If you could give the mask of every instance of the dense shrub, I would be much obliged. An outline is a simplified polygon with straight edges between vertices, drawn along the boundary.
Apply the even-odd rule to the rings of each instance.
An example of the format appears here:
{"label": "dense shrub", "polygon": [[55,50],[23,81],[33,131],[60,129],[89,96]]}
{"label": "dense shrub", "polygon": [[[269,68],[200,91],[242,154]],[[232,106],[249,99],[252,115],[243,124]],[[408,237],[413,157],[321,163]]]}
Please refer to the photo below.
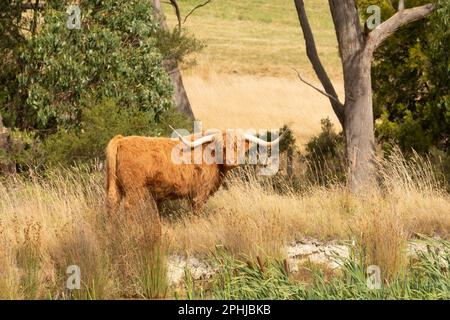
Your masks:
{"label": "dense shrub", "polygon": [[306,174],[306,178],[312,182],[323,185],[328,185],[336,181],[344,181],[345,177],[345,153],[343,133],[336,133],[333,123],[327,118],[321,120],[322,131],[317,136],[313,136],[308,142],[305,147],[306,154],[300,159],[306,162],[307,167]]}
{"label": "dense shrub", "polygon": [[[408,153],[412,150],[423,153],[434,147],[450,154],[450,123],[449,52],[450,30],[449,26],[450,4],[449,0],[438,0],[438,9],[426,19],[415,22],[400,29],[386,41],[375,53],[372,71],[374,98],[374,109],[376,121],[376,133],[385,150],[391,149],[393,145],[399,145],[404,152]],[[380,5],[382,10],[382,20],[385,20],[395,13],[398,1],[392,2],[384,0],[358,0],[361,10],[370,4]],[[429,0],[412,0],[405,3],[409,7],[430,3]]]}
{"label": "dense shrub", "polygon": [[0,99],[0,110],[6,126],[37,131],[39,136],[49,135],[61,128],[77,128],[80,124],[82,111],[92,102],[97,103],[104,97],[111,97],[115,99],[119,107],[151,112],[155,121],[172,106],[172,87],[168,76],[162,65],[162,59],[182,60],[185,55],[200,48],[200,44],[181,30],[170,31],[162,30],[153,14],[152,1],[148,0],[142,1],[91,0],[80,3],[82,21],[80,30],[66,28],[67,9],[71,1],[47,1],[44,10],[35,13],[38,17],[39,26],[31,31],[30,27],[33,23],[18,11],[15,2],[7,1],[1,4],[0,29],[4,32],[1,36],[0,66],[6,72],[1,76]]}

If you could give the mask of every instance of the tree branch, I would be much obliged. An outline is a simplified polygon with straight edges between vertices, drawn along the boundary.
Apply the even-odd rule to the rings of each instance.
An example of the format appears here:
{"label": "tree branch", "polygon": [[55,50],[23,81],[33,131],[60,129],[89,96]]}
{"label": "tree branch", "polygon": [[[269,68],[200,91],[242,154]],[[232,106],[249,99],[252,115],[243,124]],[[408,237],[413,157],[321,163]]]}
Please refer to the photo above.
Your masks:
{"label": "tree branch", "polygon": [[[316,47],[314,38],[306,13],[303,0],[294,0],[298,16],[305,40],[307,55],[311,63],[316,74],[325,90],[326,95],[329,99],[333,109],[336,115],[342,126],[344,126],[344,111],[343,104],[339,100],[338,96],[329,77],[326,72],[320,60]],[[299,75],[300,80],[302,80]]]}
{"label": "tree branch", "polygon": [[402,9],[402,6],[404,6],[404,1],[399,1],[399,11],[390,18],[381,24],[371,32],[368,36],[366,49],[373,53],[376,48],[380,45],[391,35],[397,30],[402,27],[412,22],[423,19],[434,11],[435,5],[431,3],[421,6],[408,9]]}
{"label": "tree branch", "polygon": [[181,29],[181,23],[182,25],[181,18],[181,14],[180,9],[176,0],[170,0],[170,2],[169,2],[174,8],[175,12],[178,22],[178,27],[180,31]]}
{"label": "tree branch", "polygon": [[343,108],[344,106],[337,98],[327,93],[319,88],[315,86],[309,82],[303,79],[299,72],[294,68],[292,68],[297,74],[298,77],[300,81],[311,87],[320,93],[331,99],[341,106]]}
{"label": "tree branch", "polygon": [[183,21],[183,23],[185,23],[189,16],[192,14],[198,9],[204,6],[205,6],[213,0],[207,0],[207,1],[194,7],[185,17]]}

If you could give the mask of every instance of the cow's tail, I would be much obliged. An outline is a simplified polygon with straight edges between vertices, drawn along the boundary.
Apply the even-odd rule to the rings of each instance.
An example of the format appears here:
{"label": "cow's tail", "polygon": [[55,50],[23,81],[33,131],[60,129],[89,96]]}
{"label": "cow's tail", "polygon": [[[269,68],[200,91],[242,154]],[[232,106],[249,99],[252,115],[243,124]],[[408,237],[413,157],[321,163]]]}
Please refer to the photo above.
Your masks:
{"label": "cow's tail", "polygon": [[116,167],[117,157],[118,142],[124,137],[120,135],[118,135],[111,139],[106,149],[106,193],[107,191],[106,197],[107,197],[106,201],[107,209],[109,213],[114,213],[117,209],[120,203],[121,197],[119,187],[119,183],[117,177]]}

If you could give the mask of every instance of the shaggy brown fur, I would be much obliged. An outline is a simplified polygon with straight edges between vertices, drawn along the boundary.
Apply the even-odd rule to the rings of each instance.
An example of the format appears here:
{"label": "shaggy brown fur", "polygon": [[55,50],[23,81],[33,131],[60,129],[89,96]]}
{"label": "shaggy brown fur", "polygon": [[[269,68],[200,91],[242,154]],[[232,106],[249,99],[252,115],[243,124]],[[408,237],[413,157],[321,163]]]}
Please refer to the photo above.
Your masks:
{"label": "shaggy brown fur", "polygon": [[[179,150],[180,154],[184,153],[181,149],[186,148],[178,139],[135,136],[124,137],[119,135],[111,140],[107,147],[107,206],[109,212],[115,212],[118,208],[122,199],[124,199],[124,208],[128,211],[136,210],[142,204],[149,201],[155,209],[160,202],[169,199],[187,198],[190,202],[194,213],[199,214],[203,205],[209,197],[218,190],[228,170],[236,166],[235,164],[177,164],[172,161],[172,151],[177,145],[182,146]],[[226,157],[226,133],[219,134],[217,139],[223,148],[224,158]],[[208,147],[208,142],[196,148],[201,148],[203,153]],[[237,155],[237,144],[235,139],[233,144],[234,154]],[[249,143],[245,142],[244,147],[246,152],[249,147]],[[192,141],[196,138],[192,134],[188,139]],[[190,154],[194,155],[194,149]]]}

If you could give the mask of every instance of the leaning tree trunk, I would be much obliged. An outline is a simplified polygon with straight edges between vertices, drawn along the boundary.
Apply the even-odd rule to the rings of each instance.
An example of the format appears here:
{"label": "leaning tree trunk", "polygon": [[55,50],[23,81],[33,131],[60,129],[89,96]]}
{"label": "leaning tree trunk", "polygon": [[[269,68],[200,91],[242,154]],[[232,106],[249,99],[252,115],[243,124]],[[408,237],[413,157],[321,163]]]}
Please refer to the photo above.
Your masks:
{"label": "leaning tree trunk", "polygon": [[[173,94],[173,100],[177,110],[189,117],[190,119],[194,119],[194,115],[184,86],[180,70],[177,61],[173,59],[165,59],[163,62],[163,66],[170,77],[172,81],[174,91]],[[168,30],[168,26],[165,20],[164,14],[161,5],[160,0],[153,0],[153,8],[155,16],[159,21],[160,25],[164,30]]]}
{"label": "leaning tree trunk", "polygon": [[298,16],[305,40],[308,57],[317,75],[323,86],[333,108],[343,128],[345,136],[348,171],[348,185],[350,190],[356,194],[375,185],[375,148],[371,77],[371,65],[374,52],[378,46],[399,28],[409,23],[423,18],[430,14],[435,8],[434,4],[429,4],[409,9],[404,9],[404,0],[399,0],[399,11],[368,34],[364,35],[361,26],[355,0],[328,0],[335,28],[343,70],[345,91],[345,104],[341,103],[319,58],[312,33],[305,10],[303,0],[294,0]]}

